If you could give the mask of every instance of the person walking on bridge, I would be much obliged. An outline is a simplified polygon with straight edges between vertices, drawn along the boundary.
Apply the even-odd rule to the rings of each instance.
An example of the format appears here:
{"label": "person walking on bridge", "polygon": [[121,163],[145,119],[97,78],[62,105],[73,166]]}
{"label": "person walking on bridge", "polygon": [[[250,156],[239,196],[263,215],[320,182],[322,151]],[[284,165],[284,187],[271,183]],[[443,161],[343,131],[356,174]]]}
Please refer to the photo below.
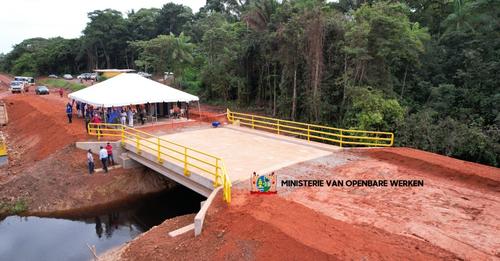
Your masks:
{"label": "person walking on bridge", "polygon": [[106,174],[108,171],[107,165],[108,155],[107,150],[101,146],[100,145],[99,157],[101,161],[103,168]]}
{"label": "person walking on bridge", "polygon": [[95,166],[93,157],[91,149],[89,149],[87,153],[87,158],[89,174],[91,175],[95,172],[94,171]]}

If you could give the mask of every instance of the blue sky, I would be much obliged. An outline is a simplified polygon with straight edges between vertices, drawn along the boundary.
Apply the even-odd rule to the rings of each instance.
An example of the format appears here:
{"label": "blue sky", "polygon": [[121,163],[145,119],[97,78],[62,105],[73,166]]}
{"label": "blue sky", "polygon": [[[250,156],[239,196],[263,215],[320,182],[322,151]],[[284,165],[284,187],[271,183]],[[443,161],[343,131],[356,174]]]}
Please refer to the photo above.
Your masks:
{"label": "blue sky", "polygon": [[7,53],[11,50],[13,45],[18,43],[27,38],[40,37],[48,38],[60,36],[66,38],[72,38],[79,37],[87,22],[88,22],[87,13],[94,10],[110,8],[118,10],[125,14],[128,10],[155,7],[159,8],[168,2],[172,2],[189,6],[196,12],[205,4],[205,0],[148,0],[144,1],[130,0],[73,0],[69,1],[57,0],[10,0],[2,2],[2,11],[0,15],[0,53]]}

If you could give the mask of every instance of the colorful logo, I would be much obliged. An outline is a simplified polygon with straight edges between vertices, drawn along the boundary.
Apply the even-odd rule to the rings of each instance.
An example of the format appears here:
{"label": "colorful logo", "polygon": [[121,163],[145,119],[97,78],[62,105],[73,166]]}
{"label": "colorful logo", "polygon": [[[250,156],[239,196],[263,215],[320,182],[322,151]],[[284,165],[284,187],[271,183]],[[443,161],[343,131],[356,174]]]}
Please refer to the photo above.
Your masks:
{"label": "colorful logo", "polygon": [[276,193],[276,176],[274,172],[270,173],[271,174],[257,175],[255,171],[252,176],[251,183],[251,193],[257,193],[261,194]]}

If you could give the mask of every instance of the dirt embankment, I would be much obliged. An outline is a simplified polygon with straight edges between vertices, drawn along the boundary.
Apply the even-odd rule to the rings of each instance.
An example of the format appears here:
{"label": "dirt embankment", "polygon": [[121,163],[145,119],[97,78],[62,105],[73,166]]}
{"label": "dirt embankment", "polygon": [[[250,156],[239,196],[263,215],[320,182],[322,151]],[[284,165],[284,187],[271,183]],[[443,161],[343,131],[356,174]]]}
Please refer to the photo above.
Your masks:
{"label": "dirt embankment", "polygon": [[[9,95],[3,99],[7,103],[10,121],[7,127],[2,127],[2,131],[6,134],[9,151],[9,167],[0,169],[0,212],[8,212],[10,208],[20,202],[23,210],[28,210],[24,214],[48,215],[55,214],[66,215],[71,212],[114,203],[142,195],[162,191],[173,184],[161,176],[142,168],[127,170],[122,169],[112,170],[107,176],[100,172],[90,176],[87,171],[85,151],[76,149],[74,142],[87,139],[83,120],[75,117],[73,124],[68,124],[64,109],[67,99],[54,94],[42,96],[37,96],[32,93],[25,94]],[[98,162],[96,167],[101,167]]]}
{"label": "dirt embankment", "polygon": [[[498,237],[500,205],[500,169],[459,160],[435,154],[407,148],[385,148],[383,149],[360,149],[290,166],[278,171],[282,175],[286,175],[296,178],[342,180],[423,180],[425,186],[419,187],[348,187],[344,186],[316,188],[288,188],[281,191],[280,196],[307,206],[335,219],[354,224],[372,226],[396,234],[424,240],[449,251],[466,260],[493,260],[500,256],[498,249],[500,242]],[[341,157],[347,158],[345,162],[337,164]]]}
{"label": "dirt embankment", "polygon": [[[249,196],[247,191],[238,190],[233,192],[233,202],[230,207],[218,199],[212,206],[207,216],[201,237],[194,238],[192,232],[173,238],[164,236],[170,231],[188,224],[189,220],[184,223],[177,221],[167,221],[144,234],[121,249],[109,260],[347,260],[402,260],[406,259],[419,260],[454,259],[454,255],[427,242],[389,233],[370,226],[354,225],[330,218],[300,204],[284,199],[277,195]],[[172,222],[176,222],[178,227],[172,226]]]}

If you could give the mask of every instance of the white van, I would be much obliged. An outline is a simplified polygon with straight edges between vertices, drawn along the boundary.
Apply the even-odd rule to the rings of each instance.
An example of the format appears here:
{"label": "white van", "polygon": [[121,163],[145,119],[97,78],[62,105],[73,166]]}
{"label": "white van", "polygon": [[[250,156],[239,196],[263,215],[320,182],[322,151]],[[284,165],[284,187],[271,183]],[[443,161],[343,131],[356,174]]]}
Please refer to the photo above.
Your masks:
{"label": "white van", "polygon": [[28,92],[30,86],[35,86],[35,81],[33,77],[17,76],[15,76],[14,81],[19,81],[24,83],[24,91]]}

